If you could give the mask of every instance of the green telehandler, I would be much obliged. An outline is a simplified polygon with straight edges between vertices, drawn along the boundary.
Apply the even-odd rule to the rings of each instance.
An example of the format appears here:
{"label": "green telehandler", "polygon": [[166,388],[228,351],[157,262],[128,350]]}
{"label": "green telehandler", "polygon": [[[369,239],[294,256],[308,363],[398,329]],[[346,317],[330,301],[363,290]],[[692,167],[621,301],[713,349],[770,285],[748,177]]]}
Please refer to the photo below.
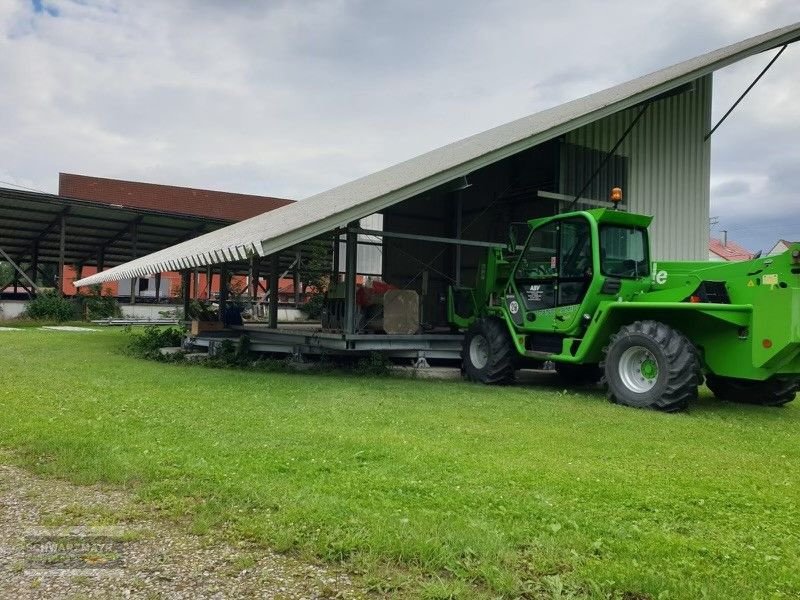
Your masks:
{"label": "green telehandler", "polygon": [[[779,406],[792,401],[800,385],[800,244],[795,244],[784,254],[733,263],[703,262],[650,262],[647,229],[653,218],[606,208],[566,213],[512,225],[507,248],[491,248],[480,263],[475,288],[449,288],[448,316],[451,326],[465,331],[462,355],[464,376],[474,381],[492,384],[512,383],[516,368],[552,360],[559,375],[578,383],[603,381],[611,401],[628,406],[672,411],[683,410],[697,395],[698,386],[705,381],[716,397],[729,401]],[[515,235],[521,224],[525,227],[524,237]]]}

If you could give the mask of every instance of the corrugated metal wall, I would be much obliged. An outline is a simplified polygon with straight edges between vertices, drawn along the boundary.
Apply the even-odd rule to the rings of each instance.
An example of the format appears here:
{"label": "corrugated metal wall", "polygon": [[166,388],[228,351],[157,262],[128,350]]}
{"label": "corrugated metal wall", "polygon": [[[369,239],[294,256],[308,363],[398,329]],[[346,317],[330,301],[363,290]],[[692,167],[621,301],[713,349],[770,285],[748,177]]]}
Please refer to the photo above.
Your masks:
{"label": "corrugated metal wall", "polygon": [[[626,204],[631,211],[655,216],[651,230],[652,259],[657,260],[706,260],[708,255],[710,176],[710,141],[704,142],[703,137],[711,125],[712,79],[709,75],[695,81],[691,90],[654,102],[616,153],[628,157],[627,187],[624,191]],[[565,137],[565,142],[599,150],[610,151],[640,109],[635,107],[570,132]]]}

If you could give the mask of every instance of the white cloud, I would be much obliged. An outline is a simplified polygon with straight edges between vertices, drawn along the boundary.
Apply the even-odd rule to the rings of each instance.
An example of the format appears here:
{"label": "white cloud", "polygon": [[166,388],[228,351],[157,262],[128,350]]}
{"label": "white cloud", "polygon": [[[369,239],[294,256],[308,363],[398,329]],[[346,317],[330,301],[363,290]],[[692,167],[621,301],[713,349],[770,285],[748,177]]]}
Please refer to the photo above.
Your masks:
{"label": "white cloud", "polygon": [[[705,2],[682,0],[535,3],[509,0],[375,3],[364,0],[257,2],[90,0],[42,0],[57,16],[34,11],[32,2],[0,2],[0,120],[5,142],[0,149],[0,172],[36,187],[55,192],[58,171],[63,171],[300,198],[478,131],[623,81],[727,43],[800,19],[800,7],[791,1],[716,0]],[[724,203],[726,220],[751,219],[752,194],[775,196],[775,214],[791,201],[787,164],[796,166],[800,113],[797,74],[800,70],[800,46],[791,47],[714,137],[714,174],[720,182],[748,176],[766,177],[768,182]],[[720,115],[766,62],[762,55],[723,71],[715,79],[715,114]]]}

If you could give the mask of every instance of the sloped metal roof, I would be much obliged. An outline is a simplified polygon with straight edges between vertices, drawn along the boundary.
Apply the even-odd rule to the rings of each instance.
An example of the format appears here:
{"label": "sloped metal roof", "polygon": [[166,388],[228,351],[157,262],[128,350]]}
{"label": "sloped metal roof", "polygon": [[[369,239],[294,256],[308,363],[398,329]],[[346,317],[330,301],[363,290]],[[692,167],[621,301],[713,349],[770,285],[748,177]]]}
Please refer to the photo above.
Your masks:
{"label": "sloped metal roof", "polygon": [[796,23],[702,55],[619,85],[511,122],[463,139],[319,194],[129,262],[76,282],[80,286],[243,259],[253,255],[266,256],[373,213],[550,139],[693,81],[698,78],[750,56],[800,39],[800,23]]}
{"label": "sloped metal roof", "polygon": [[[0,246],[18,262],[28,262],[35,253],[40,263],[59,260],[61,217],[65,218],[66,229],[64,255],[66,262],[76,264],[97,264],[98,253],[102,254],[104,264],[111,266],[123,264],[137,254],[150,253],[230,224],[230,220],[186,216],[162,210],[134,208],[104,204],[51,194],[0,187]],[[136,229],[136,242],[132,241],[134,225]]]}

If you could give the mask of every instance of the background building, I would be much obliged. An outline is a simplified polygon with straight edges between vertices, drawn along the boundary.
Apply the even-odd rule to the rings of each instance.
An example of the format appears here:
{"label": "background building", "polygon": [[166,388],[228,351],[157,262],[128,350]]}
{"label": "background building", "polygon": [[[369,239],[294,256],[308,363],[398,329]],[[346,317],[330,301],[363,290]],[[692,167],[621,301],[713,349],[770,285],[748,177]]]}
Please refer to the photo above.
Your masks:
{"label": "background building", "polygon": [[781,254],[787,250],[791,244],[795,244],[799,242],[793,242],[781,239],[776,242],[776,243],[768,253],[767,255]]}
{"label": "background building", "polygon": [[752,258],[753,254],[745,248],[732,241],[727,240],[727,236],[722,239],[709,239],[708,260],[713,261],[729,261],[748,260]]}

